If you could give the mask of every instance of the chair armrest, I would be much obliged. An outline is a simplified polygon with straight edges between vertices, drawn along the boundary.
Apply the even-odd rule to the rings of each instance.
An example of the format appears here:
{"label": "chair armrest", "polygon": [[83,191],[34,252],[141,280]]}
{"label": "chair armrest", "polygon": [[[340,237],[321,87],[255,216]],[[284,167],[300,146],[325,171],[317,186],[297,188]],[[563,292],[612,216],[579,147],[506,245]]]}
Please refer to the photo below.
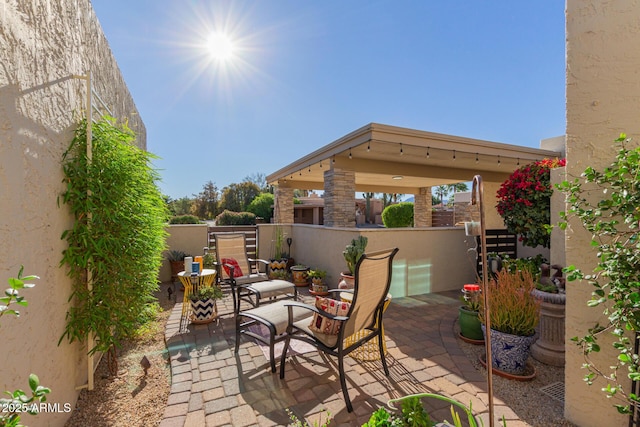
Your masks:
{"label": "chair armrest", "polygon": [[247,258],[249,264],[253,264],[257,273],[262,273],[259,265],[257,264],[259,263],[263,265],[264,265],[264,273],[267,273],[270,262],[262,259],[257,259]]}
{"label": "chair armrest", "polygon": [[328,289],[327,292],[332,293],[347,293],[354,294],[354,289]]}

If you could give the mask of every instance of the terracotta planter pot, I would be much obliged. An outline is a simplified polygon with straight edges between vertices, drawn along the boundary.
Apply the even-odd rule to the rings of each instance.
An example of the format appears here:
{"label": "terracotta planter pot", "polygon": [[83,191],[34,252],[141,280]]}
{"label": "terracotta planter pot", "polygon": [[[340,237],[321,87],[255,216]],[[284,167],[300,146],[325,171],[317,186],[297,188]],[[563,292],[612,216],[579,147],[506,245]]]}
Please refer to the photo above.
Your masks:
{"label": "terracotta planter pot", "polygon": [[349,274],[351,273],[347,272],[342,272],[341,274],[342,280],[339,282],[338,287],[340,289],[353,289],[355,284],[355,277]]}
{"label": "terracotta planter pot", "polygon": [[301,287],[308,286],[308,275],[309,267],[297,267],[293,266],[295,267],[291,267],[292,278],[294,285]]}

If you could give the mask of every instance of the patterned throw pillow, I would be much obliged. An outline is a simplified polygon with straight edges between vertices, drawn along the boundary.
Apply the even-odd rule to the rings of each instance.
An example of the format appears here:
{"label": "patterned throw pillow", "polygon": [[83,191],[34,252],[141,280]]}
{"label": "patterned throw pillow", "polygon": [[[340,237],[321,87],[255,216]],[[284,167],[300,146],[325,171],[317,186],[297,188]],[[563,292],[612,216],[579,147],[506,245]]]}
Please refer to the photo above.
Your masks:
{"label": "patterned throw pillow", "polygon": [[[314,313],[313,319],[309,327],[311,331],[330,335],[336,335],[339,333],[342,322],[327,318],[318,313]],[[338,301],[328,298],[316,297],[315,307],[331,315],[342,316],[347,314],[350,308],[351,303]]]}
{"label": "patterned throw pillow", "polygon": [[231,258],[223,258],[221,259],[223,266],[223,267],[227,275],[227,276],[231,277],[231,269],[229,266],[233,266],[233,277],[238,277],[243,276],[243,273],[238,263],[235,259]]}

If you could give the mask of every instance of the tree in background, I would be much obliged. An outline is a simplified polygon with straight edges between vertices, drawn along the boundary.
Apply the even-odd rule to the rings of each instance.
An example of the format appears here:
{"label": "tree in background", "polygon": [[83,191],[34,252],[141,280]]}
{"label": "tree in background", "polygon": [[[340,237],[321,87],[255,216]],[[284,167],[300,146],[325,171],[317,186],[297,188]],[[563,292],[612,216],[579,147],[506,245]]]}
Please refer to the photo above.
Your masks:
{"label": "tree in background", "polygon": [[243,182],[250,182],[256,184],[262,193],[274,193],[273,186],[268,185],[265,173],[254,173],[243,178]]}
{"label": "tree in background", "polygon": [[192,213],[193,207],[195,200],[185,196],[181,198],[177,199],[172,199],[168,196],[164,196],[165,202],[167,206],[170,216],[175,216],[188,215]]}
{"label": "tree in background", "polygon": [[193,213],[201,219],[213,219],[220,213],[219,204],[219,191],[216,185],[212,181],[208,181],[203,187],[203,190],[198,195],[194,195],[195,197],[193,208]]}
{"label": "tree in background", "polygon": [[246,211],[251,201],[261,193],[259,186],[252,182],[245,181],[239,184],[233,183],[223,189],[219,208],[222,210],[226,210],[234,212],[241,212]]}
{"label": "tree in background", "polygon": [[269,222],[273,216],[274,195],[270,193],[262,193],[252,200],[247,209],[247,211],[255,214],[257,217],[262,218],[265,222]]}
{"label": "tree in background", "polygon": [[468,191],[468,186],[465,182],[458,183],[438,186],[435,188],[435,192],[438,197],[435,204],[440,203],[444,204],[444,197],[447,197],[449,194],[457,192]]}

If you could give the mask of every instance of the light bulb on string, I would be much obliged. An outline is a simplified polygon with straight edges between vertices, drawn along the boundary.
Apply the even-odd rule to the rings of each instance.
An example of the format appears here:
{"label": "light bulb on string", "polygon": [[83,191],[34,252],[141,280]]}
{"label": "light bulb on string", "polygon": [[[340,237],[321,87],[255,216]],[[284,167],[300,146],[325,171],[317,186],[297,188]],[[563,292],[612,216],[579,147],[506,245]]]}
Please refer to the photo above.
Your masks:
{"label": "light bulb on string", "polygon": [[502,165],[501,164],[500,154],[499,156],[498,154],[498,166]]}
{"label": "light bulb on string", "polygon": [[402,156],[404,154],[403,149],[402,143],[400,143],[400,155]]}
{"label": "light bulb on string", "polygon": [[452,160],[455,161],[456,159],[456,150],[453,150],[453,155]]}
{"label": "light bulb on string", "polygon": [[427,159],[430,158],[430,147],[427,147],[427,153],[426,155]]}
{"label": "light bulb on string", "polygon": [[479,162],[478,153],[476,153],[475,162],[477,164]]}
{"label": "light bulb on string", "polygon": [[350,147],[349,152],[348,158],[351,159],[352,159],[352,156],[351,149]]}
{"label": "light bulb on string", "polygon": [[370,152],[370,140],[368,141],[367,152]]}
{"label": "light bulb on string", "polygon": [[517,166],[520,166],[520,160],[518,157],[517,162]]}

